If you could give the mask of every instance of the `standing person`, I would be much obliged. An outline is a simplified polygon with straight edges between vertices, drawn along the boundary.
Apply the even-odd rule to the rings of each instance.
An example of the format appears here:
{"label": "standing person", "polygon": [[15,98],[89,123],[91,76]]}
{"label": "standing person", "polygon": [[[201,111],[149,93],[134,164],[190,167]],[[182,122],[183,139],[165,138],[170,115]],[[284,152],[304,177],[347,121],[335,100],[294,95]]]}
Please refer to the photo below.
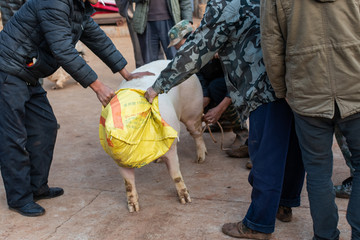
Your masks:
{"label": "standing person", "polygon": [[137,3],[136,4],[133,22],[134,29],[138,36],[143,58],[145,64],[159,59],[160,46],[165,54],[167,59],[172,59],[176,52],[174,47],[167,48],[171,40],[168,37],[168,32],[173,25],[184,19],[192,21],[192,8],[190,0],[131,0]]}
{"label": "standing person", "polygon": [[[252,201],[245,217],[240,222],[224,224],[222,230],[225,234],[239,238],[266,239],[270,238],[275,226],[276,215],[280,206],[285,206],[289,209],[300,205],[300,194],[303,184],[304,172],[302,168],[301,156],[293,126],[293,115],[285,100],[276,98],[265,71],[260,44],[260,1],[216,0],[209,0],[200,26],[189,36],[174,58],[162,72],[154,84],[145,92],[145,96],[151,103],[158,94],[167,92],[201,69],[217,52],[222,63],[225,74],[225,79],[230,96],[243,121],[250,115],[249,138],[249,152],[253,163],[253,167],[249,175],[249,181],[253,188],[251,197]],[[291,211],[284,212],[288,218],[282,220],[291,220]],[[209,119],[212,123],[215,119]]]}
{"label": "standing person", "polygon": [[25,2],[25,0],[1,0],[0,3],[1,15],[2,21],[2,25],[5,26],[5,25],[9,20],[20,8]]}
{"label": "standing person", "polygon": [[117,6],[119,10],[119,14],[126,19],[128,29],[133,47],[134,54],[136,67],[137,68],[145,64],[144,63],[142,56],[141,50],[138,38],[133,26],[133,16],[134,12],[132,4],[129,0],[115,0]]}
{"label": "standing person", "polygon": [[37,216],[45,214],[45,209],[34,202],[40,199],[57,197],[64,193],[63,188],[49,188],[48,183],[48,178],[57,132],[57,122],[52,109],[46,96],[46,92],[38,82],[39,78],[49,76],[61,66],[77,81],[84,87],[90,86],[96,94],[102,105],[106,106],[114,94],[114,91],[102,83],[98,78],[96,74],[79,54],[75,48],[76,41],[80,40],[88,47],[115,72],[119,72],[127,81],[135,77],[140,77],[147,73],[131,74],[125,69],[126,61],[110,40],[90,16],[95,11],[90,4],[96,4],[98,0],[28,0],[4,27],[0,34],[0,160],[1,172],[4,184],[9,208],[26,216]]}
{"label": "standing person", "polygon": [[352,239],[360,239],[360,107],[360,33],[359,29],[360,19],[360,8],[358,0],[341,1],[337,0],[263,0],[261,9],[262,45],[264,52],[264,58],[269,77],[277,97],[282,98],[286,97],[290,106],[295,113],[295,123],[303,158],[304,166],[307,173],[307,188],[310,205],[310,210],[313,221],[314,239],[339,239],[338,220],[338,214],[332,180],[333,162],[332,147],[334,130],[337,126],[346,139],[351,155],[351,164],[354,168],[353,183],[347,211],[347,218],[352,230]]}

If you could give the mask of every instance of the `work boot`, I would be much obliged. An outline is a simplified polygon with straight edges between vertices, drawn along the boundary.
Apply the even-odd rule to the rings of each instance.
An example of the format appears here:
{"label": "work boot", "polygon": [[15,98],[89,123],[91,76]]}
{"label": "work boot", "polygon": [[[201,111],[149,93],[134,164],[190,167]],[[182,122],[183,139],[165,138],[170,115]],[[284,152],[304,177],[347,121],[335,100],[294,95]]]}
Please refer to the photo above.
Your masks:
{"label": "work boot", "polygon": [[9,207],[10,210],[15,211],[19,213],[24,216],[32,217],[44,215],[45,213],[45,209],[38,204],[34,202],[30,202],[21,207]]}
{"label": "work boot", "polygon": [[249,156],[248,147],[247,145],[243,145],[239,147],[240,148],[234,149],[226,150],[226,154],[230,157],[239,158],[248,158]]}
{"label": "work boot", "polygon": [[349,199],[351,194],[352,188],[352,183],[353,177],[350,177],[346,179],[342,182],[342,185],[340,185],[334,186],[334,190],[336,194],[336,197],[340,198],[344,198]]}
{"label": "work boot", "polygon": [[251,170],[253,166],[252,163],[251,159],[249,159],[246,164],[246,166],[245,164],[246,168],[250,170],[250,168]]}
{"label": "work boot", "polygon": [[237,223],[228,223],[224,224],[222,228],[222,232],[227,235],[232,237],[239,238],[254,239],[267,240],[271,238],[271,233],[264,233],[253,230],[247,227],[241,221]]}
{"label": "work boot", "polygon": [[248,129],[236,129],[238,130],[234,130],[234,132],[236,135],[234,142],[231,144],[231,148],[234,149],[238,148],[243,145],[247,145],[247,142],[249,135]]}
{"label": "work boot", "polygon": [[54,187],[52,188],[48,188],[50,189],[46,192],[42,194],[38,195],[34,195],[33,197],[34,201],[37,201],[43,199],[48,199],[57,197],[63,195],[64,191],[62,188]]}
{"label": "work boot", "polygon": [[281,206],[279,206],[276,216],[277,219],[283,222],[290,222],[292,219],[292,211],[291,207]]}

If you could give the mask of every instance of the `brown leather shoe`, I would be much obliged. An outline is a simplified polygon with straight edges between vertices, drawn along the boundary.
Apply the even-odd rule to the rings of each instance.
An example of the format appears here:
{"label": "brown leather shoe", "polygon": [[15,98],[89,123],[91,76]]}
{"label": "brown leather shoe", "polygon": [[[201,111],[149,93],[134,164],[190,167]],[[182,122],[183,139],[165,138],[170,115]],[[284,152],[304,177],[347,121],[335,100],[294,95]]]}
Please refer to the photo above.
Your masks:
{"label": "brown leather shoe", "polygon": [[276,216],[277,219],[283,222],[290,222],[292,219],[292,211],[291,207],[281,206],[279,206]]}
{"label": "brown leather shoe", "polygon": [[237,223],[228,223],[224,224],[222,228],[222,232],[227,235],[232,237],[239,238],[254,239],[267,240],[271,238],[271,233],[264,233],[253,230],[247,227],[241,221]]}
{"label": "brown leather shoe", "polygon": [[251,159],[249,159],[246,164],[247,165],[245,165],[247,169],[252,169],[253,166],[252,163]]}
{"label": "brown leather shoe", "polygon": [[249,156],[248,147],[247,145],[243,145],[238,148],[234,149],[226,150],[226,154],[230,157],[239,158],[248,158]]}

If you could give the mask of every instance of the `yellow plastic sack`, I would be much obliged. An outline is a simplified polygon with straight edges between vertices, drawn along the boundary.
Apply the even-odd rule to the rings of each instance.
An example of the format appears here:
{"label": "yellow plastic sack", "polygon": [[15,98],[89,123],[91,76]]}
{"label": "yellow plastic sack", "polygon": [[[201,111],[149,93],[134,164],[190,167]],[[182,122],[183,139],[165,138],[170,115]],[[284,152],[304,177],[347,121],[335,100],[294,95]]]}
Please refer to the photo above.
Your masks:
{"label": "yellow plastic sack", "polygon": [[115,161],[119,166],[131,168],[139,168],[157,159],[168,151],[177,135],[177,132],[162,119],[159,112],[158,97],[154,99],[153,104],[149,103],[144,96],[145,91],[134,89],[121,89],[116,92],[116,95],[102,111],[100,119],[99,132],[100,142],[103,148]]}

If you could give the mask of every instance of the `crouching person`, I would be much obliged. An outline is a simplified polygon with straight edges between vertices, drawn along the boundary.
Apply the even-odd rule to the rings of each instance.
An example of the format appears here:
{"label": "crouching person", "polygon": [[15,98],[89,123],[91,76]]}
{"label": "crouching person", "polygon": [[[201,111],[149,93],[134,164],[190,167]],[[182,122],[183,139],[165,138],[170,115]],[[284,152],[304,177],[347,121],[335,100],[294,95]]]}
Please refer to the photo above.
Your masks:
{"label": "crouching person", "polygon": [[260,0],[247,1],[209,0],[200,26],[189,36],[174,58],[162,72],[154,84],[145,92],[145,96],[150,102],[160,93],[165,93],[198,71],[218,53],[224,69],[226,85],[233,102],[243,121],[250,116],[249,137],[249,153],[254,165],[249,176],[249,181],[253,188],[252,193],[252,202],[245,217],[240,222],[225,224],[221,230],[226,234],[236,238],[269,239],[275,227],[275,222],[278,209],[283,210],[285,206],[288,211],[282,211],[282,220],[291,220],[291,207],[300,206],[300,193],[303,185],[304,173],[301,160],[301,155],[293,125],[293,114],[285,99],[276,98],[266,73],[260,46],[260,4]]}
{"label": "crouching person", "polygon": [[98,0],[28,0],[14,16],[9,20],[0,34],[0,164],[7,200],[10,209],[26,216],[37,216],[45,214],[45,209],[34,202],[41,199],[58,197],[64,193],[62,188],[49,188],[48,183],[48,178],[57,132],[57,122],[44,90],[37,79],[49,76],[61,66],[77,81],[84,87],[90,86],[95,92],[101,103],[105,106],[114,95],[114,91],[102,83],[98,78],[96,74],[78,53],[75,48],[76,41],[80,40],[86,45],[103,61],[110,67],[113,72],[118,72],[127,80],[151,73],[143,73],[131,74],[125,69],[126,61],[110,40],[94,21],[90,17],[94,10],[90,3],[95,4]]}

